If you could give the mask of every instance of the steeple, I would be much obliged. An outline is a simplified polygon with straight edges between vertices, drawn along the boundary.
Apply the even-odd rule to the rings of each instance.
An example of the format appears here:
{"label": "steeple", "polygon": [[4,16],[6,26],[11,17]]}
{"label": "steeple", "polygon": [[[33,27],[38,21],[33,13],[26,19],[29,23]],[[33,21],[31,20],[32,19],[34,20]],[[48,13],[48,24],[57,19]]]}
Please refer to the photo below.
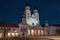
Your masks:
{"label": "steeple", "polygon": [[22,23],[26,23],[26,15],[27,11],[26,10],[30,9],[29,5],[28,4],[28,0],[26,0],[26,2],[24,14],[22,19]]}
{"label": "steeple", "polygon": [[49,26],[48,21],[45,21],[45,27],[48,27]]}
{"label": "steeple", "polygon": [[39,0],[35,0],[34,10],[35,9],[37,9],[36,5],[37,7],[37,1]]}
{"label": "steeple", "polygon": [[26,0],[26,6],[29,6],[28,1],[29,0]]}
{"label": "steeple", "polygon": [[36,13],[38,13],[38,10],[36,6],[37,6],[37,0],[35,0],[35,2],[33,3],[35,3],[33,12]]}
{"label": "steeple", "polygon": [[34,9],[37,9],[36,5],[35,7],[34,5]]}
{"label": "steeple", "polygon": [[34,13],[38,13],[38,10],[36,6],[34,6],[33,14]]}
{"label": "steeple", "polygon": [[25,11],[26,9],[30,10],[30,7],[28,3],[28,0],[26,0]]}
{"label": "steeple", "polygon": [[24,11],[25,21],[28,25],[30,22],[30,18],[31,14],[30,7],[28,3],[28,0],[26,0],[25,10]]}
{"label": "steeple", "polygon": [[27,1],[26,6],[29,6],[28,2]]}

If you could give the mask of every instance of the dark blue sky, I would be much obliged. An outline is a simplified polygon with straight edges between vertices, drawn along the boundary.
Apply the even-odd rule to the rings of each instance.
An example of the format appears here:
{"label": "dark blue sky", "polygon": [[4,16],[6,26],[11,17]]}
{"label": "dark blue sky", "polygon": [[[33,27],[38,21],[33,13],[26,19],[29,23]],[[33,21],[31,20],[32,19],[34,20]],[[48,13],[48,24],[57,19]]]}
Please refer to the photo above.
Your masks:
{"label": "dark blue sky", "polygon": [[[49,24],[60,24],[60,0],[38,0],[37,2],[34,0],[28,0],[28,2],[31,8],[31,10],[32,12],[36,3],[36,5],[39,11],[40,19],[40,23],[43,24],[44,24],[45,21],[48,20]],[[23,15],[26,2],[26,0],[0,0],[0,22],[3,23],[1,22],[6,23],[19,24],[17,23],[21,22],[22,16]]]}

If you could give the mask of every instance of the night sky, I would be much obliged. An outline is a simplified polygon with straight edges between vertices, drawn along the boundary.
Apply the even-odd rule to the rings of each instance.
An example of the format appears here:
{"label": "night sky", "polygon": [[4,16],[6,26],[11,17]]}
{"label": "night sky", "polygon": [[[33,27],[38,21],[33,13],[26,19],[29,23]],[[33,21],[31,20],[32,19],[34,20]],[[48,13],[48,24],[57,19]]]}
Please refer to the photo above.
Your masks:
{"label": "night sky", "polygon": [[[37,8],[38,8],[40,17],[40,23],[43,24],[44,24],[47,19],[48,21],[48,23],[51,24],[60,24],[60,0],[36,0],[38,1],[34,0],[28,0],[29,6],[31,7],[31,11],[33,11],[35,4]],[[24,10],[26,2],[26,0],[0,0],[0,23],[4,23],[17,24],[20,22],[21,22],[22,16],[24,14]]]}

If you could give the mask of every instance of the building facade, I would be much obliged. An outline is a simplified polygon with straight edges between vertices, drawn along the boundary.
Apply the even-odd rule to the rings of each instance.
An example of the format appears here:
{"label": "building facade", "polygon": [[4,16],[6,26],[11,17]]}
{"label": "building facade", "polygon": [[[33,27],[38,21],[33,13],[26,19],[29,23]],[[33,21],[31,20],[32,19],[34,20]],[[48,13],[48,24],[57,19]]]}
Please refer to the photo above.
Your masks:
{"label": "building facade", "polygon": [[19,30],[19,33],[22,37],[23,33],[25,36],[50,36],[57,35],[56,30],[56,29],[60,28],[60,27],[51,25],[48,24],[48,21],[46,21],[44,27],[41,27],[43,26],[39,23],[40,19],[39,21],[39,15],[38,10],[35,6],[33,12],[33,14],[31,14],[31,12],[30,7],[28,3],[26,3],[26,4],[23,17],[22,20],[22,22],[18,24],[20,32]]}
{"label": "building facade", "polygon": [[22,23],[17,24],[19,25],[20,34],[22,35],[24,32],[25,36],[29,35],[33,36],[38,35],[43,35],[43,31],[42,27],[39,23],[39,15],[38,11],[36,7],[34,7],[33,14],[31,14],[30,6],[28,4],[27,2],[26,4],[23,17],[22,19]]}

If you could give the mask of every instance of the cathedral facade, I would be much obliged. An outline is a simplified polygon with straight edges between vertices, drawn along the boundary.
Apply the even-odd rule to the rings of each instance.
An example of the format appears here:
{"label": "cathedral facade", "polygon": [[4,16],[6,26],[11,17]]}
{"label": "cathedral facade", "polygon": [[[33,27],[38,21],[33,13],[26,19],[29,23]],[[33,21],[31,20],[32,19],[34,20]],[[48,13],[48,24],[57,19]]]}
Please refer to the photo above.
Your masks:
{"label": "cathedral facade", "polygon": [[[37,36],[42,35],[46,35],[46,31],[45,31],[43,27],[42,29],[42,27],[39,23],[40,19],[39,21],[39,15],[38,11],[36,7],[34,7],[33,14],[31,14],[30,6],[29,6],[27,2],[26,4],[23,17],[22,20],[22,22],[18,24],[19,26],[19,31],[20,29],[19,33],[22,37],[23,33],[25,36],[29,36],[27,35],[32,36]],[[47,26],[49,25],[47,24],[46,24]]]}

